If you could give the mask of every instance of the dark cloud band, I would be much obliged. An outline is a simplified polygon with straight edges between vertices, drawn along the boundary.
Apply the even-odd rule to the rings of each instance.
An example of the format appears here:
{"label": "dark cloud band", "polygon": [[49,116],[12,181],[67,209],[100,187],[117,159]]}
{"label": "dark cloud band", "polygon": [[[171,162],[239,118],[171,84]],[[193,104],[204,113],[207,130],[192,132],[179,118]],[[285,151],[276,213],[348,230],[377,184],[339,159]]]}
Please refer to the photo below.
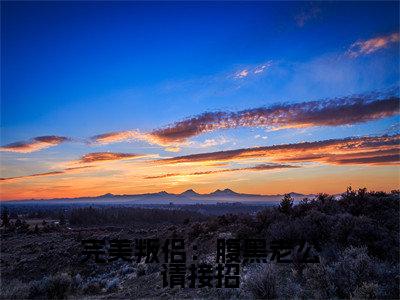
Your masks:
{"label": "dark cloud band", "polygon": [[[266,160],[284,162],[311,162],[315,161],[333,164],[349,163],[358,161],[362,164],[363,158],[370,157],[389,156],[384,160],[379,162],[375,159],[375,163],[389,163],[388,157],[394,159],[390,163],[395,163],[399,161],[395,154],[398,154],[400,150],[400,135],[389,136],[385,135],[376,137],[362,137],[326,140],[313,142],[306,142],[294,144],[289,144],[261,147],[246,148],[226,151],[213,152],[181,156],[155,161],[156,163],[171,164],[202,162],[209,162],[232,161],[244,159],[261,158]],[[374,161],[365,159],[364,164],[373,164]]]}
{"label": "dark cloud band", "polygon": [[105,161],[109,161],[127,159],[140,158],[144,157],[144,155],[128,153],[105,152],[104,152],[93,152],[95,153],[90,153],[83,155],[79,161],[81,163],[89,163]]}
{"label": "dark cloud band", "polygon": [[36,137],[29,141],[19,142],[12,143],[4,146],[0,147],[0,151],[5,151],[23,153],[28,153],[38,151],[47,148],[55,146],[67,141],[70,141],[71,139],[66,137],[60,136],[56,136],[44,136]]}
{"label": "dark cloud band", "polygon": [[207,175],[221,173],[244,171],[262,171],[278,169],[291,168],[297,168],[297,166],[288,165],[280,164],[260,164],[255,166],[242,168],[220,169],[218,170],[202,171],[190,173],[171,173],[163,174],[155,176],[147,176],[143,178],[148,179],[157,179],[170,177],[183,176],[192,176]]}
{"label": "dark cloud band", "polygon": [[288,128],[301,128],[319,126],[334,126],[354,124],[365,122],[395,115],[399,113],[400,105],[400,98],[396,96],[391,96],[380,99],[371,99],[380,95],[374,94],[375,95],[340,98],[322,101],[306,102],[294,104],[286,104],[250,109],[237,112],[208,112],[173,124],[164,128],[155,130],[149,134],[163,143],[174,142],[182,142],[189,138],[208,132],[223,129],[242,127],[267,127],[275,129]]}

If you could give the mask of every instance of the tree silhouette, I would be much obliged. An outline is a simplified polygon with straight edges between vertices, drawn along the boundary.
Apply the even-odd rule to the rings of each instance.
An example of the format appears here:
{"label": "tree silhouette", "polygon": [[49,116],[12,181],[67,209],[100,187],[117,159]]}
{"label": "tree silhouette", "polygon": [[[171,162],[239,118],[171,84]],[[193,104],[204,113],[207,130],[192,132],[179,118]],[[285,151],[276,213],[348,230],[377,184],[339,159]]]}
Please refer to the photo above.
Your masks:
{"label": "tree silhouette", "polygon": [[293,206],[293,199],[290,194],[285,194],[283,200],[282,198],[281,202],[279,206],[279,210],[283,213],[286,214],[290,214],[291,211]]}

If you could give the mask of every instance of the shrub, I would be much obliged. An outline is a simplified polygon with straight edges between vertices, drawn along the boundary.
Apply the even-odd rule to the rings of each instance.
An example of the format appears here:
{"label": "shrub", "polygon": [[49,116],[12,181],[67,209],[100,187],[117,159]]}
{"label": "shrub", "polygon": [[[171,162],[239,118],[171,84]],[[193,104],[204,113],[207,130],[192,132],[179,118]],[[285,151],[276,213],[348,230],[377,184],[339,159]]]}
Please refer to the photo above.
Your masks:
{"label": "shrub", "polygon": [[146,265],[142,263],[140,263],[139,265],[138,263],[137,270],[137,275],[138,277],[143,276],[146,274]]}
{"label": "shrub", "polygon": [[356,288],[360,286],[365,282],[374,278],[376,267],[372,259],[368,256],[366,248],[349,247],[343,251],[341,256],[339,257],[339,261],[333,263],[333,281],[337,288],[337,295],[340,297],[350,297]]}
{"label": "shrub", "polygon": [[276,268],[274,264],[270,263],[263,265],[259,265],[253,269],[249,272],[249,276],[245,284],[247,288],[253,295],[253,296],[257,298],[270,299],[276,298],[278,296],[277,292],[278,286],[278,277]]}
{"label": "shrub", "polygon": [[104,288],[104,284],[102,281],[95,278],[90,278],[87,282],[83,287],[83,292],[86,294],[93,294],[95,295],[101,293],[103,286]]}
{"label": "shrub", "polygon": [[399,296],[397,267],[393,267],[375,260],[368,255],[366,247],[349,247],[341,252],[337,260],[329,263],[324,261],[320,264],[308,266],[304,272],[304,278],[307,290],[307,297],[320,298],[330,298],[334,297],[343,298],[349,298],[353,297],[360,298],[367,298],[372,297],[393,299]]}
{"label": "shrub", "polygon": [[365,282],[359,287],[355,290],[354,295],[355,298],[366,299],[375,299],[377,298],[380,299],[384,297],[382,289],[379,285],[379,284],[375,282],[371,282],[369,283]]}
{"label": "shrub", "polygon": [[117,290],[120,282],[119,278],[115,278],[111,279],[112,280],[106,282],[106,290],[110,292],[110,291],[114,291]]}
{"label": "shrub", "polygon": [[22,282],[18,280],[14,280],[6,284],[3,282],[0,286],[1,286],[0,293],[0,299],[24,299],[29,297],[29,285]]}
{"label": "shrub", "polygon": [[312,264],[306,268],[304,272],[305,288],[306,289],[305,293],[307,298],[325,299],[334,297],[336,292],[336,288],[332,280],[333,275],[332,274],[332,268],[324,264]]}
{"label": "shrub", "polygon": [[124,275],[132,273],[134,273],[134,269],[132,265],[128,264],[124,265],[121,271],[122,274]]}
{"label": "shrub", "polygon": [[72,280],[70,276],[66,273],[62,273],[53,276],[45,277],[41,280],[32,282],[30,290],[29,297],[32,298],[39,296],[41,297],[45,296],[49,299],[62,299],[66,298],[72,286]]}
{"label": "shrub", "polygon": [[80,274],[78,274],[74,276],[72,282],[73,289],[74,291],[81,290],[83,286],[83,280]]}

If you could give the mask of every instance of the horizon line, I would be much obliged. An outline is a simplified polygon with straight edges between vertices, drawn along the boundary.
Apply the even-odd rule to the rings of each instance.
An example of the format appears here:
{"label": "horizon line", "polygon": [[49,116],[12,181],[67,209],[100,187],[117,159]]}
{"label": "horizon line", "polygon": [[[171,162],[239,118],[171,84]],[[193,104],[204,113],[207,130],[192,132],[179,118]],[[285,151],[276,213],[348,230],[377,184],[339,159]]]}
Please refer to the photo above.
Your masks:
{"label": "horizon line", "polygon": [[[208,196],[213,194],[217,192],[222,192],[226,191],[231,192],[234,194],[246,196],[257,196],[261,197],[274,196],[281,196],[295,194],[303,196],[316,196],[320,194],[325,194],[335,196],[345,193],[345,191],[337,193],[326,193],[322,192],[308,193],[305,194],[292,191],[287,193],[269,194],[257,194],[245,193],[237,192],[229,188],[225,188],[223,189],[217,189],[209,193],[199,193],[192,189],[187,189],[180,193],[171,193],[163,190],[156,192],[147,193],[129,194],[119,194],[107,193],[99,195],[91,196],[69,197],[47,198],[39,198],[17,199],[5,199],[7,200],[0,199],[0,204],[4,202],[11,202],[34,201],[40,201],[63,200],[69,200],[89,198],[99,198],[107,196],[112,197],[118,197],[141,196],[162,194],[164,193],[168,195],[175,196],[185,196],[184,193],[190,191],[194,192],[197,196]],[[382,190],[370,190],[365,187],[355,188],[354,189],[350,186],[354,191],[361,189],[366,189],[371,192],[382,192],[389,193],[397,189],[390,189],[390,191]]]}

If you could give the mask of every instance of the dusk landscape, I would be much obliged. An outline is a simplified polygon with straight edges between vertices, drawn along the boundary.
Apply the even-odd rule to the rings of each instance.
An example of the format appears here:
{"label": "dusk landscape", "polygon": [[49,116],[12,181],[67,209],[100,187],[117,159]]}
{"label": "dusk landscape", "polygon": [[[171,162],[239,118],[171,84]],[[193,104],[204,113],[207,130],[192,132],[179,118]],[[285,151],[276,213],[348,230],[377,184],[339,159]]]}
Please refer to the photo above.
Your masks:
{"label": "dusk landscape", "polygon": [[[1,95],[0,184],[1,235],[0,299],[134,299],[138,298],[283,299],[399,299],[400,82],[399,27],[399,1],[280,2],[200,1],[159,2],[127,1],[1,1]],[[174,262],[174,256],[165,251],[184,251],[185,262]]]}

